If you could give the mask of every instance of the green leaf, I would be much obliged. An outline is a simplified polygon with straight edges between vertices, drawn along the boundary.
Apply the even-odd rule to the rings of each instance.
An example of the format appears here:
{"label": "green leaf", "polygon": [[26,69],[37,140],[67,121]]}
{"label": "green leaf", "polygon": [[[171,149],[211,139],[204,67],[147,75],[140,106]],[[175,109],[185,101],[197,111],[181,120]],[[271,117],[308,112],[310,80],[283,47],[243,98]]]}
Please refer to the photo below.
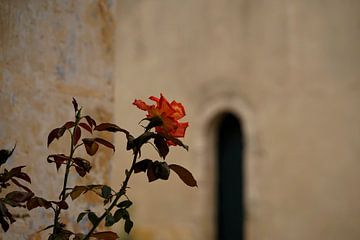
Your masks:
{"label": "green leaf", "polygon": [[114,214],[114,219],[116,222],[120,220],[121,219],[127,219],[129,218],[129,214],[127,210],[123,208],[119,208],[121,209],[116,210]]}
{"label": "green leaf", "polygon": [[102,197],[106,198],[106,199],[110,197],[111,197],[112,193],[111,195],[111,188],[108,186],[104,185],[102,188]]}
{"label": "green leaf", "polygon": [[15,145],[12,150],[2,149],[0,151],[0,166],[5,163],[8,159],[13,153],[15,149],[16,145]]}
{"label": "green leaf", "polygon": [[124,228],[125,232],[129,234],[133,226],[133,222],[129,219],[126,219],[125,222]]}
{"label": "green leaf", "polygon": [[88,214],[88,212],[82,212],[78,215],[77,219],[77,223],[78,223],[82,220],[84,216]]}
{"label": "green leaf", "polygon": [[106,217],[105,220],[105,226],[108,227],[109,227],[116,223],[115,219],[111,214],[110,212]]}
{"label": "green leaf", "polygon": [[99,219],[95,213],[90,211],[88,214],[88,218],[93,225],[96,226],[98,223]]}
{"label": "green leaf", "polygon": [[155,175],[156,177],[161,179],[166,180],[169,178],[170,173],[170,169],[167,163],[165,162],[161,162],[155,161],[153,165],[154,167]]}
{"label": "green leaf", "polygon": [[116,206],[119,208],[125,208],[125,209],[130,207],[133,203],[129,200],[125,200],[121,202]]}

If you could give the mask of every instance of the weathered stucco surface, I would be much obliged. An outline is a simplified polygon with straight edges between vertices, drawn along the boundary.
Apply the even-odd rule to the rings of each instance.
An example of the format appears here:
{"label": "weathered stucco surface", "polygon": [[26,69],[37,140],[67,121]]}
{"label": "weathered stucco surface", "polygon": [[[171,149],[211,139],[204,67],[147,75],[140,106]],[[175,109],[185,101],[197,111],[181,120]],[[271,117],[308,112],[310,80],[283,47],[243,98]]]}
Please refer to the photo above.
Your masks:
{"label": "weathered stucco surface", "polygon": [[[267,1],[254,0],[226,1],[205,0],[201,1],[142,1],[124,0],[118,5],[116,93],[116,120],[125,127],[136,129],[134,119],[141,119],[144,114],[129,103],[136,97],[143,98],[163,92],[167,97],[181,101],[186,107],[190,125],[185,142],[190,145],[189,154],[173,148],[168,161],[181,163],[193,171],[199,182],[199,189],[191,189],[185,186],[174,176],[167,182],[146,183],[146,177],[140,174],[134,180],[130,195],[135,199],[134,213],[135,219],[134,239],[153,240],[215,239],[214,234],[216,230],[214,203],[216,176],[216,162],[213,157],[212,134],[212,122],[223,110],[231,110],[243,120],[246,137],[246,240],[277,240],[360,239],[360,191],[357,184],[360,180],[360,67],[360,46],[357,42],[360,38],[360,1],[287,1],[283,0]],[[150,157],[157,157],[149,145]],[[130,155],[118,155],[124,160]]]}
{"label": "weathered stucco surface", "polygon": [[[61,187],[61,180],[54,167],[46,162],[46,156],[51,153],[67,151],[65,142],[56,142],[47,150],[46,139],[49,131],[72,118],[71,98],[76,97],[85,110],[99,121],[113,121],[136,134],[143,130],[136,124],[145,114],[130,104],[136,98],[143,98],[163,92],[169,99],[175,99],[185,105],[190,126],[184,140],[190,147],[189,153],[173,147],[167,159],[191,169],[198,181],[199,189],[186,187],[174,174],[167,183],[161,181],[148,184],[144,174],[136,175],[130,182],[129,196],[134,202],[131,212],[135,225],[131,239],[152,240],[216,240],[216,162],[214,141],[215,123],[222,111],[231,111],[242,120],[246,141],[245,165],[246,193],[246,240],[317,240],[360,239],[360,191],[357,184],[360,180],[360,69],[357,65],[360,61],[360,14],[360,2],[349,0],[340,1],[260,0],[219,1],[213,0],[174,0],[160,1],[130,0],[54,1],[39,1],[1,0],[0,8],[0,148],[18,145],[8,167],[26,165],[26,170],[32,177],[32,188],[38,195],[56,199]],[[113,159],[111,151],[103,151],[94,160],[93,174],[84,180],[94,183],[111,181],[113,186],[119,185],[130,162],[131,153],[123,151],[126,142],[120,134],[116,139],[117,152]],[[30,219],[18,220],[7,234],[1,234],[2,239],[37,239],[35,231],[50,224],[51,213],[35,210]],[[85,201],[77,200],[70,212],[75,213],[94,206],[97,198],[89,196]],[[142,156],[154,159],[158,156],[149,144]],[[73,178],[71,184],[80,183]],[[64,216],[64,221],[74,220]]]}
{"label": "weathered stucco surface", "polygon": [[[66,141],[55,142],[48,150],[46,146],[47,136],[50,130],[73,118],[73,111],[71,103],[72,97],[76,98],[85,111],[99,121],[112,121],[113,109],[114,31],[115,27],[113,17],[114,1],[88,1],[80,3],[76,1],[38,1],[2,0],[0,4],[0,127],[0,148],[11,147],[16,143],[17,147],[8,167],[22,165],[27,165],[25,170],[32,178],[32,188],[37,195],[56,200],[62,185],[62,180],[56,172],[55,167],[46,162],[47,155],[51,153],[68,152]],[[31,219],[19,220],[11,226],[11,230],[6,234],[1,234],[4,239],[27,239],[32,234],[44,227],[51,224],[51,211],[34,210]],[[94,165],[92,175],[84,180],[99,183],[107,181],[110,168],[111,151],[102,151],[92,161]],[[76,208],[72,208],[69,212],[78,212],[94,205],[93,198],[88,198],[85,202],[78,199]],[[76,220],[76,215],[72,215],[72,219],[64,218],[65,222]],[[71,179],[71,186],[78,182],[77,177]]]}

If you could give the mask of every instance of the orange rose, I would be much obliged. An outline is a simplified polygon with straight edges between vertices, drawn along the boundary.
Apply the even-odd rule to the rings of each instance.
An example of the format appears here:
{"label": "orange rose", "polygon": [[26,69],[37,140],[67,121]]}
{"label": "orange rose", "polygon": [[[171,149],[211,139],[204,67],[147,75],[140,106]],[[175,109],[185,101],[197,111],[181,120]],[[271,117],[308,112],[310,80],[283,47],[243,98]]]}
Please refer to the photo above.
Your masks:
{"label": "orange rose", "polygon": [[[188,122],[181,122],[177,121],[185,116],[185,110],[182,104],[175,101],[169,103],[165,97],[161,94],[159,98],[152,96],[148,98],[152,100],[156,103],[152,105],[147,104],[143,101],[137,99],[132,103],[140,109],[148,112],[147,117],[149,119],[154,119],[156,118],[161,120],[161,124],[155,127],[155,131],[165,137],[171,137],[175,138],[184,137],[186,129],[189,125]],[[171,141],[167,141],[169,145],[178,145]]]}

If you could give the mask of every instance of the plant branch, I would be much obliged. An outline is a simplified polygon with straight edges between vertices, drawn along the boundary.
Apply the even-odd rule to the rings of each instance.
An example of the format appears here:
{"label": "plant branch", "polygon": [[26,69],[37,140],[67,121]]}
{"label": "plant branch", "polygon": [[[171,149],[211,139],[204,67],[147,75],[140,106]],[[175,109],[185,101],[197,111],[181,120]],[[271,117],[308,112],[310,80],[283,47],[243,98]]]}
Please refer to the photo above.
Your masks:
{"label": "plant branch", "polygon": [[134,154],[131,167],[129,171],[126,175],[125,179],[123,182],[122,186],[119,191],[116,195],[116,197],[112,203],[109,207],[110,208],[105,209],[104,213],[99,217],[97,222],[93,226],[90,230],[85,236],[83,240],[88,240],[101,222],[107,215],[117,204],[117,203],[122,196],[125,195],[128,183],[131,176],[134,171],[134,167],[139,153],[139,150],[135,150],[137,151],[134,151]]}
{"label": "plant branch", "polygon": [[[76,148],[74,148],[74,132],[80,120],[80,119],[76,117],[76,119],[74,127],[72,133],[70,130],[70,153],[69,158],[71,159],[67,162],[65,172],[63,184],[63,187],[61,193],[59,197],[61,201],[65,201],[66,197],[67,184],[69,176],[70,168],[72,164],[72,159]],[[57,205],[55,212],[54,221],[53,234],[55,234],[57,230],[59,223],[59,217],[61,212],[61,208],[58,206]]]}

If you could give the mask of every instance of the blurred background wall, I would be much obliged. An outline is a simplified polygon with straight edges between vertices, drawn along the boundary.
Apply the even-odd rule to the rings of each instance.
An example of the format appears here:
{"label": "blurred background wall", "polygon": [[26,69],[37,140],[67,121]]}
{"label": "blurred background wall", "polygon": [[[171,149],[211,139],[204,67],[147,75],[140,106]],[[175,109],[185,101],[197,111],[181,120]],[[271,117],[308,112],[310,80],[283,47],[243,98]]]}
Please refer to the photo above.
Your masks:
{"label": "blurred background wall", "polygon": [[[149,184],[144,174],[136,175],[130,182],[129,196],[135,202],[131,212],[135,225],[130,239],[152,240],[217,239],[218,226],[219,168],[217,132],[224,113],[232,113],[239,121],[244,140],[241,177],[243,186],[233,185],[243,191],[244,224],[238,223],[245,231],[243,239],[258,240],[343,239],[360,240],[360,192],[358,185],[360,178],[360,70],[358,66],[360,61],[360,2],[353,0],[336,1],[260,0],[217,1],[213,0],[178,0],[60,1],[18,1],[2,0],[0,4],[0,148],[18,145],[15,154],[10,161],[10,166],[27,165],[26,171],[32,176],[34,190],[39,196],[52,197],[57,195],[59,179],[53,166],[45,166],[48,153],[65,151],[66,143],[58,143],[46,150],[46,138],[49,131],[72,117],[71,97],[76,97],[85,110],[101,121],[113,121],[135,133],[140,133],[142,129],[136,124],[145,114],[130,104],[134,99],[162,93],[170,100],[175,99],[183,103],[187,112],[186,120],[190,122],[184,142],[190,146],[189,152],[173,147],[166,161],[183,165],[192,171],[198,182],[199,188],[188,188],[173,174],[167,182],[159,181]],[[113,158],[110,151],[103,151],[94,162],[94,173],[86,181],[120,184],[125,167],[129,164],[131,153],[123,151],[125,141],[121,135],[114,139],[118,150]],[[33,211],[34,217],[16,222],[7,234],[2,234],[2,239],[36,239],[32,234],[48,223],[51,216],[41,211]],[[86,201],[78,201],[72,212],[95,206],[95,200],[89,197]],[[142,155],[154,159],[158,156],[149,145]]]}
{"label": "blurred background wall", "polygon": [[[218,176],[219,163],[216,157],[216,133],[217,123],[223,112],[231,112],[240,119],[245,142],[244,163],[245,239],[257,240],[344,239],[360,239],[360,191],[358,187],[360,180],[360,44],[360,2],[348,0],[342,1],[253,0],[143,1],[123,0],[117,6],[116,92],[115,96],[116,120],[124,126],[130,128],[134,126],[134,119],[140,119],[143,113],[134,110],[129,103],[136,97],[144,98],[162,92],[171,100],[176,99],[184,103],[190,124],[185,141],[191,146],[188,153],[174,149],[168,159],[183,164],[193,171],[199,182],[199,189],[188,189],[175,176],[171,176],[171,182],[155,182],[143,188],[136,187],[132,193],[136,202],[134,209],[137,224],[134,233],[134,239],[169,240],[192,239],[201,240],[216,239],[218,226],[217,220]],[[147,184],[145,176],[137,176],[133,185]],[[241,239],[238,235],[231,239]]]}

